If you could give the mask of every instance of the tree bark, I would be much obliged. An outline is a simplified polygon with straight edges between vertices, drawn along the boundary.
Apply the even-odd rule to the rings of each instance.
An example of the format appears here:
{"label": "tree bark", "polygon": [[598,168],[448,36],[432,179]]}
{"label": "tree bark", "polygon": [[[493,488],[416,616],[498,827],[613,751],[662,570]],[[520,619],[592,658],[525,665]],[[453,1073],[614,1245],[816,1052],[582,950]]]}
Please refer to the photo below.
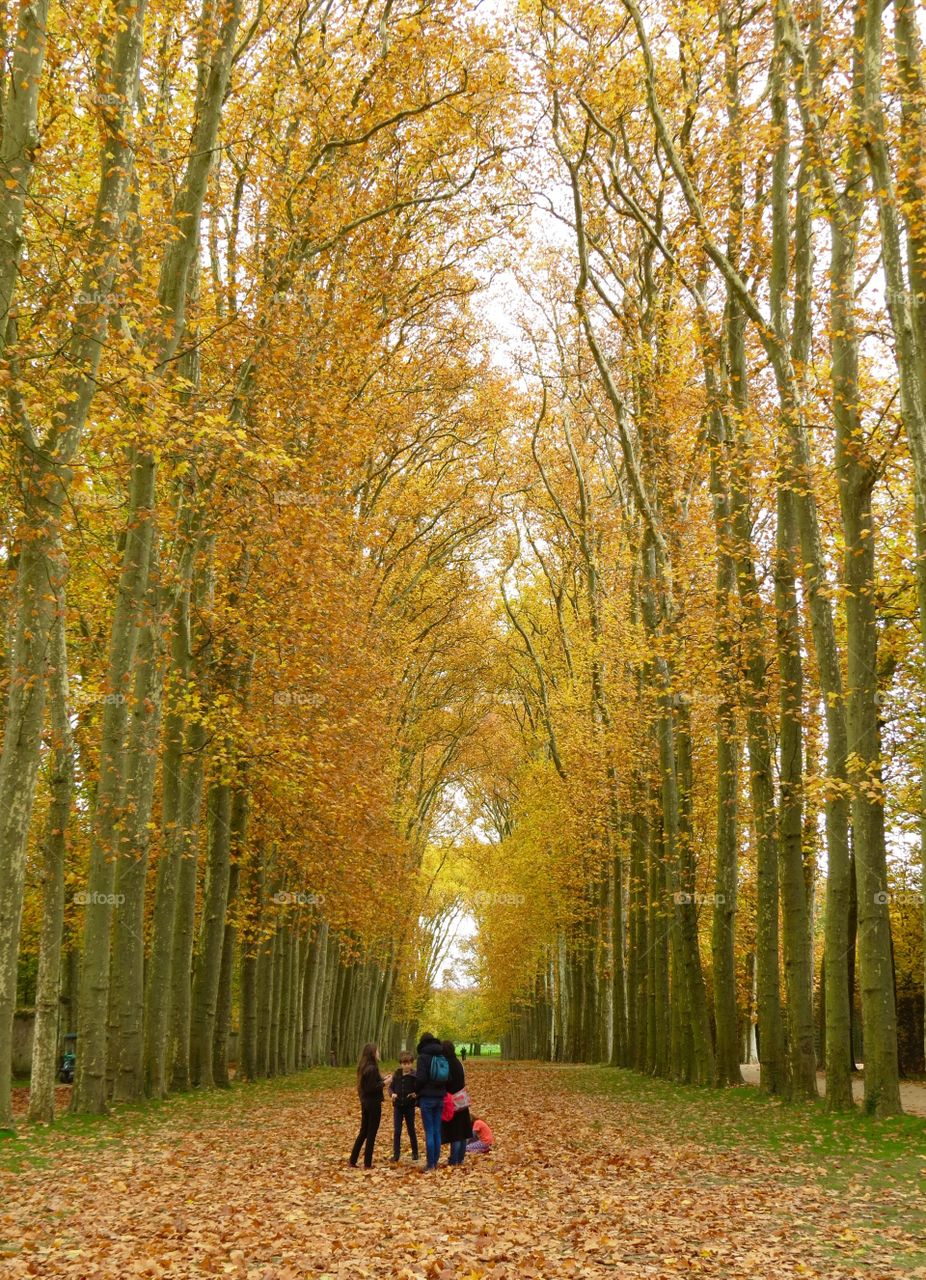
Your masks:
{"label": "tree bark", "polygon": [[125,816],[120,835],[115,885],[118,905],[112,939],[113,995],[117,1033],[108,1048],[114,1064],[114,1101],[135,1101],[144,1093],[144,953],[145,893],[160,722],[162,678],[162,656],[160,650],[160,585],[155,574],[148,591],[147,617],[141,630],[135,674],[132,715],[127,738],[125,774]]}
{"label": "tree bark", "polygon": [[[248,817],[250,796],[245,786],[240,780],[234,791],[231,816],[231,858],[218,990],[213,1048],[213,1083],[219,1087],[230,1087],[228,1053],[232,1017],[233,999],[232,987],[238,929],[236,920],[237,904]],[[238,1068],[240,1073],[243,1014],[243,1010],[239,1025],[239,1057]]]}
{"label": "tree bark", "polygon": [[0,358],[4,352],[10,316],[18,280],[23,244],[23,227],[25,207],[39,145],[38,111],[46,48],[46,35],[49,7],[48,0],[21,0],[13,25],[16,35],[9,73],[9,82],[3,103],[2,132],[0,136],[0,171],[6,176],[0,190]]}
{"label": "tree bark", "polygon": [[85,909],[77,1031],[79,1048],[72,1101],[73,1112],[99,1114],[106,1111],[107,1030],[110,990],[110,941],[115,893],[115,871],[124,813],[123,808],[125,776],[125,734],[132,676],[155,539],[154,465],[133,468],[130,511],[111,635],[101,738],[100,762]]}
{"label": "tree bark", "polygon": [[55,1119],[55,1086],[58,1063],[59,989],[65,889],[65,862],[74,773],[73,753],[68,708],[68,681],[65,619],[62,601],[53,625],[51,659],[49,677],[52,740],[50,792],[51,797],[42,849],[42,915],[28,1114],[29,1121],[49,1124]]}
{"label": "tree bark", "polygon": [[145,1000],[144,1063],[146,1093],[158,1098],[167,1094],[173,936],[179,874],[189,833],[185,825],[193,809],[190,790],[199,761],[188,754],[190,727],[183,707],[191,691],[192,665],[191,592],[198,545],[187,525],[182,535],[184,545],[179,567],[179,582],[173,599],[170,650],[171,657],[162,752],[162,849],[156,868],[151,950],[147,968]]}
{"label": "tree bark", "polygon": [[813,1015],[809,914],[803,855],[803,765],[802,734],[803,679],[794,565],[796,533],[791,492],[779,485],[775,578],[780,688],[779,844],[784,970],[788,1020],[788,1062],[791,1092],[807,1097],[817,1097]]}
{"label": "tree bark", "polygon": [[230,869],[231,845],[232,783],[222,777],[210,785],[207,803],[208,835],[199,951],[196,957],[191,999],[191,1036],[190,1079],[194,1086],[213,1087],[213,1045],[224,936]]}

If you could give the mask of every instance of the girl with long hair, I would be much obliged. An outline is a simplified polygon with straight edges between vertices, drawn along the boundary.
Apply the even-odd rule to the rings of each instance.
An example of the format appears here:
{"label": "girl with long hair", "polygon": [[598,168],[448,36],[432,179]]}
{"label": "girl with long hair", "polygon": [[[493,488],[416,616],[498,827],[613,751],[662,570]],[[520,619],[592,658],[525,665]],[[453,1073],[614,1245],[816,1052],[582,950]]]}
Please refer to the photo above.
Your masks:
{"label": "girl with long hair", "polygon": [[357,1086],[361,1109],[361,1126],[353,1147],[349,1162],[352,1167],[356,1168],[362,1147],[364,1152],[364,1168],[371,1169],[374,1145],[381,1119],[384,1088],[391,1082],[392,1075],[382,1076],[379,1066],[380,1056],[377,1044],[368,1042],[362,1050],[357,1069]]}

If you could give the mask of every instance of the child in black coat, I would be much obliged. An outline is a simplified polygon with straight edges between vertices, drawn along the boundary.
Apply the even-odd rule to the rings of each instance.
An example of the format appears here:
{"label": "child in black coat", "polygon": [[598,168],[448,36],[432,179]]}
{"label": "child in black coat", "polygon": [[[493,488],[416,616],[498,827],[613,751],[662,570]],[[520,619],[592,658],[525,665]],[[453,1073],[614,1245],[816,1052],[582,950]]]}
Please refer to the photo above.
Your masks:
{"label": "child in black coat", "polygon": [[401,1140],[403,1125],[408,1131],[413,1161],[419,1158],[418,1142],[415,1121],[415,1111],[417,1100],[417,1082],[415,1076],[415,1057],[410,1051],[403,1050],[399,1056],[400,1070],[393,1075],[389,1088],[394,1108],[394,1127],[393,1162],[398,1162],[400,1158]]}

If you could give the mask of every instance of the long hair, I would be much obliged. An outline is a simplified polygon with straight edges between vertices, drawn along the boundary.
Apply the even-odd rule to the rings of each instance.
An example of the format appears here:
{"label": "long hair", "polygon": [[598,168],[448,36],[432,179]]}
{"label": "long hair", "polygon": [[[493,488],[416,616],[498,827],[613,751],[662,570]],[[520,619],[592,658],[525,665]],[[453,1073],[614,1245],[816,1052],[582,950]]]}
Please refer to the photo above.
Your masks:
{"label": "long hair", "polygon": [[441,1045],[441,1049],[444,1056],[449,1060],[456,1057],[456,1053],[454,1043],[449,1040],[444,1040]]}
{"label": "long hair", "polygon": [[363,1075],[370,1067],[376,1068],[377,1064],[376,1057],[378,1050],[378,1045],[374,1042],[370,1042],[363,1046],[358,1064],[357,1071],[357,1080],[358,1092],[360,1092]]}

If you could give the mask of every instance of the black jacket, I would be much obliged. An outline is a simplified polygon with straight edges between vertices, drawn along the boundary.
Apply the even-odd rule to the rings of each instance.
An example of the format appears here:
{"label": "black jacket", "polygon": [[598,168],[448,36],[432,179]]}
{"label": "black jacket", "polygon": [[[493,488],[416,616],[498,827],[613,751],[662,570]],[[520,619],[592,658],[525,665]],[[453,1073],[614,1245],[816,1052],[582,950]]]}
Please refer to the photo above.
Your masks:
{"label": "black jacket", "polygon": [[385,1082],[377,1065],[371,1064],[365,1068],[358,1080],[358,1092],[362,1102],[383,1101],[383,1089]]}
{"label": "black jacket", "polygon": [[[472,1135],[472,1124],[469,1107],[457,1109],[452,1119],[442,1123],[442,1142],[447,1143],[469,1139]],[[449,1067],[448,1092],[455,1093],[465,1088],[465,1072],[463,1064],[455,1052],[447,1055]]]}
{"label": "black jacket", "polygon": [[459,1058],[455,1054],[452,1056],[448,1056],[449,1068],[449,1078],[447,1084],[447,1090],[454,1094],[465,1087],[465,1073],[463,1065]]}
{"label": "black jacket", "polygon": [[414,1072],[406,1074],[399,1067],[393,1076],[389,1091],[395,1102],[402,1107],[411,1108],[415,1106],[415,1099],[410,1099],[409,1094],[418,1094],[418,1083]]}
{"label": "black jacket", "polygon": [[434,1037],[422,1037],[417,1046],[417,1062],[414,1077],[417,1083],[417,1091],[419,1099],[430,1097],[442,1098],[448,1092],[446,1083],[432,1081],[430,1077],[431,1057],[442,1053],[441,1042]]}

